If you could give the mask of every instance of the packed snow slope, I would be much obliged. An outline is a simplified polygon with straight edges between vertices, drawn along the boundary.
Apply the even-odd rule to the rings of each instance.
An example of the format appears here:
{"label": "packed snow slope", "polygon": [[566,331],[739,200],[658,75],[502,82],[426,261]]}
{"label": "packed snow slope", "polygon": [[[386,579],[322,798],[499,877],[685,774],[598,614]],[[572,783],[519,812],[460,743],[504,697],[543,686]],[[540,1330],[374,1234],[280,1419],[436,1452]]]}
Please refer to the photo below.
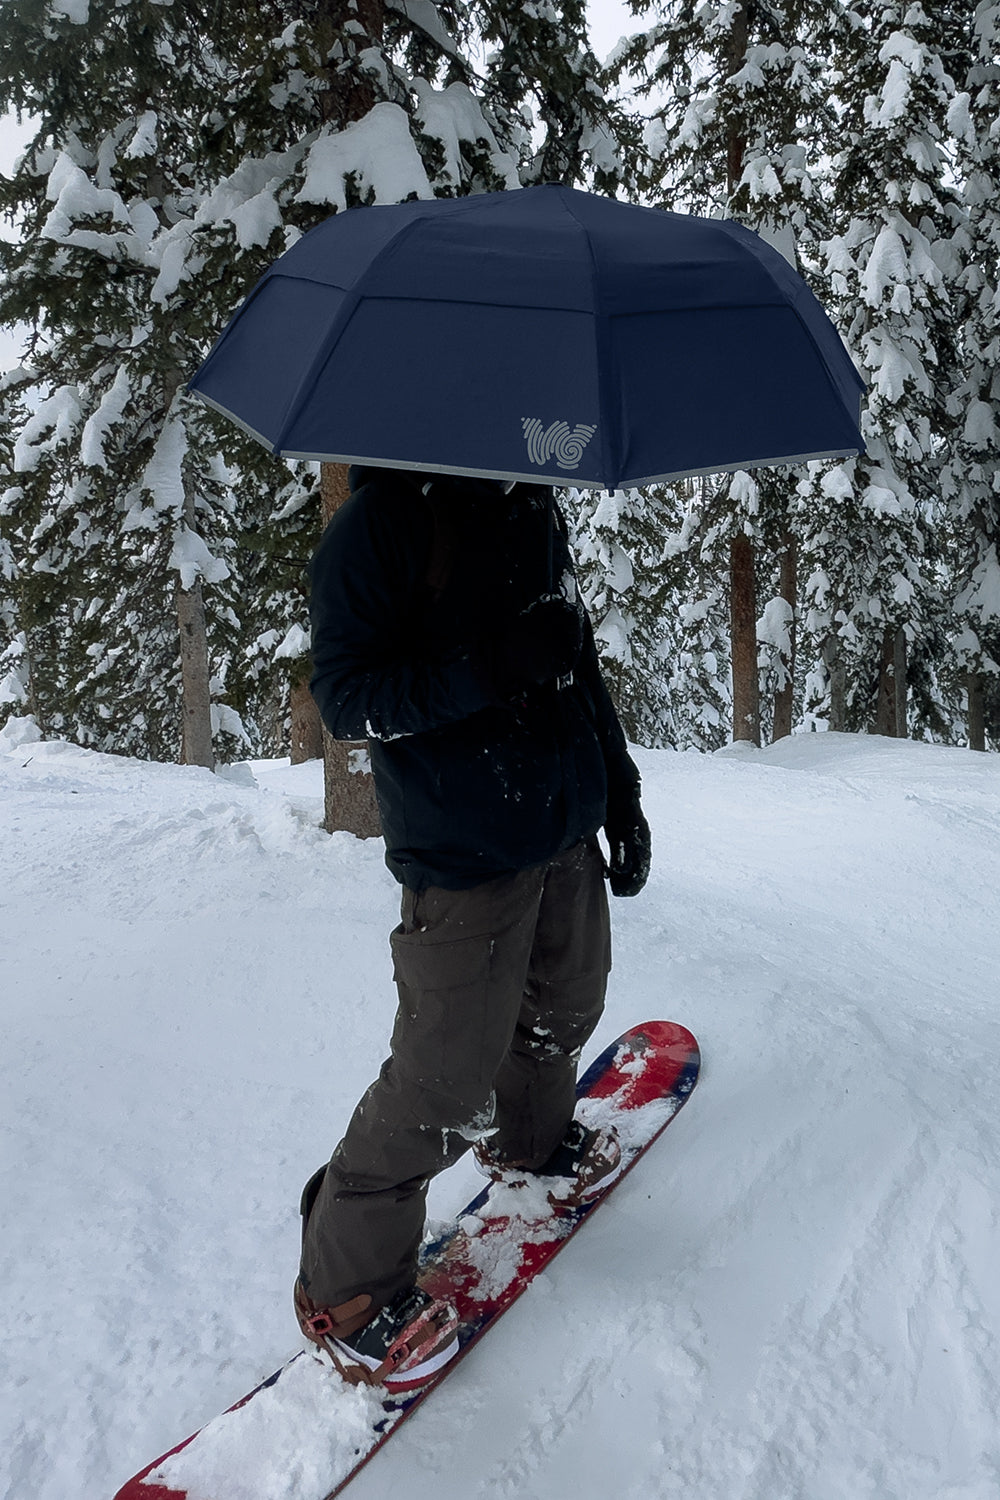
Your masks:
{"label": "packed snow slope", "polygon": [[[640,898],[612,903],[617,947],[608,1008],[590,1055],[638,1019],[676,1018],[699,1035],[705,1068],[693,1100],[614,1199],[354,1483],[351,1498],[578,1500],[995,1500],[1000,1490],[1000,921],[1000,756],[831,733],[712,755],[638,752],[655,842],[654,873]],[[394,1007],[387,943],[399,900],[376,843],[320,833],[320,768],[257,763],[221,774],[100,756],[59,743],[16,743],[0,737],[0,919],[3,1379],[0,1491],[10,1500],[106,1500],[129,1474],[231,1403],[298,1346],[289,1297],[297,1257],[299,1185],[328,1154],[382,1057]],[[433,1184],[431,1215],[446,1219],[481,1182],[465,1161]]]}

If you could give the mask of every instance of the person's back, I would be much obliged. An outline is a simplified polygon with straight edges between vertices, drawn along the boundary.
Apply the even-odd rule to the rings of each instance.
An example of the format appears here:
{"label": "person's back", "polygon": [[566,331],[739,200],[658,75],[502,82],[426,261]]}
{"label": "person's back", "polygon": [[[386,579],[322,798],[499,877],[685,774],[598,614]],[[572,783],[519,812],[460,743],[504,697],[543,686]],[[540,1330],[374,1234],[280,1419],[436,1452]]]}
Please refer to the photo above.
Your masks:
{"label": "person's back", "polygon": [[353,470],[357,486],[322,541],[313,566],[313,690],[331,732],[345,739],[369,738],[390,869],[408,886],[463,887],[539,861],[595,832],[603,823],[608,776],[620,785],[637,780],[599,671],[590,625],[578,600],[564,527],[547,489],[518,485],[509,494],[496,482]]}

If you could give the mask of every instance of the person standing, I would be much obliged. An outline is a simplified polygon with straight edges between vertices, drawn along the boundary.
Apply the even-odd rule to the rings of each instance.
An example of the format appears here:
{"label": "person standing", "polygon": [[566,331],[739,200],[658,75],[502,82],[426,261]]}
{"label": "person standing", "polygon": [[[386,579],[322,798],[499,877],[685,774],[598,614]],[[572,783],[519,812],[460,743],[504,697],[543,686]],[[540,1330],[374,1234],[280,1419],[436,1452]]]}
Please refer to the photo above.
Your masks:
{"label": "person standing", "polygon": [[[606,875],[616,895],[636,895],[648,876],[651,836],[640,805],[640,779],[600,672],[592,630],[576,587],[565,524],[549,487],[358,466],[349,471],[351,495],[324,532],[311,570],[312,693],[333,736],[368,742],[389,867],[402,886],[401,921],[390,936],[398,1003],[389,1056],[358,1106],[330,1161],[311,1178],[302,1194],[303,1247],[294,1303],[302,1332],[329,1353],[346,1379],[408,1388],[430,1377],[456,1350],[454,1310],[422,1291],[416,1278],[428,1180],[471,1149],[489,1176],[532,1173],[549,1179],[552,1202],[580,1203],[617,1175],[622,1161],[612,1132],[588,1129],[573,1119],[578,1060],[602,1013],[611,957]],[[596,836],[603,827],[611,853],[607,866]]]}

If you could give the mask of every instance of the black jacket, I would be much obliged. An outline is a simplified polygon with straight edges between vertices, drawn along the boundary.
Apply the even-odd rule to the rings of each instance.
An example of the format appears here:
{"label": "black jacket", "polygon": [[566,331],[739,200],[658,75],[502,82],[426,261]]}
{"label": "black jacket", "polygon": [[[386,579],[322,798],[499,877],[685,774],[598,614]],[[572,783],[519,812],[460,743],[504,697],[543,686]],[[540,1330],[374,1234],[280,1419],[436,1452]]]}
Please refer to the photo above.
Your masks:
{"label": "black jacket", "polygon": [[484,667],[481,648],[531,603],[561,586],[575,589],[564,525],[547,488],[519,484],[508,495],[497,482],[356,467],[350,471],[352,494],[327,527],[311,565],[312,691],[327,727],[337,739],[368,739],[389,867],[402,883],[418,891],[429,884],[459,889],[545,861],[603,826],[608,794],[626,801],[639,779],[601,676],[589,621],[585,622],[583,652],[570,682],[535,685],[510,702],[503,699]]}

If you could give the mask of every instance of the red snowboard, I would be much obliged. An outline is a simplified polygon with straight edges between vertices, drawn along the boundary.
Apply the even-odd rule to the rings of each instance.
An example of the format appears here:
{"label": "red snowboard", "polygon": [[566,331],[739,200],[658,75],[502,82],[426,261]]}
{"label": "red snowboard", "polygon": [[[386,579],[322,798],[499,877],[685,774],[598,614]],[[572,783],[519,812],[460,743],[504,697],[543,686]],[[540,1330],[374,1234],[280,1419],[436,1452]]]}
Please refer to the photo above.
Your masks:
{"label": "red snowboard", "polygon": [[693,1035],[676,1023],[650,1022],[626,1032],[595,1061],[578,1084],[578,1117],[589,1123],[614,1123],[622,1144],[626,1171],[597,1198],[570,1213],[553,1213],[541,1186],[490,1186],[474,1199],[444,1234],[423,1248],[421,1281],[429,1290],[452,1301],[458,1310],[460,1351],[439,1374],[418,1391],[387,1398],[381,1388],[348,1388],[322,1359],[308,1350],[296,1355],[234,1407],[126,1482],[114,1500],[320,1500],[332,1500],[416,1407],[453,1371],[463,1356],[522,1293],[658,1137],[689,1096],[698,1078],[699,1052]]}

